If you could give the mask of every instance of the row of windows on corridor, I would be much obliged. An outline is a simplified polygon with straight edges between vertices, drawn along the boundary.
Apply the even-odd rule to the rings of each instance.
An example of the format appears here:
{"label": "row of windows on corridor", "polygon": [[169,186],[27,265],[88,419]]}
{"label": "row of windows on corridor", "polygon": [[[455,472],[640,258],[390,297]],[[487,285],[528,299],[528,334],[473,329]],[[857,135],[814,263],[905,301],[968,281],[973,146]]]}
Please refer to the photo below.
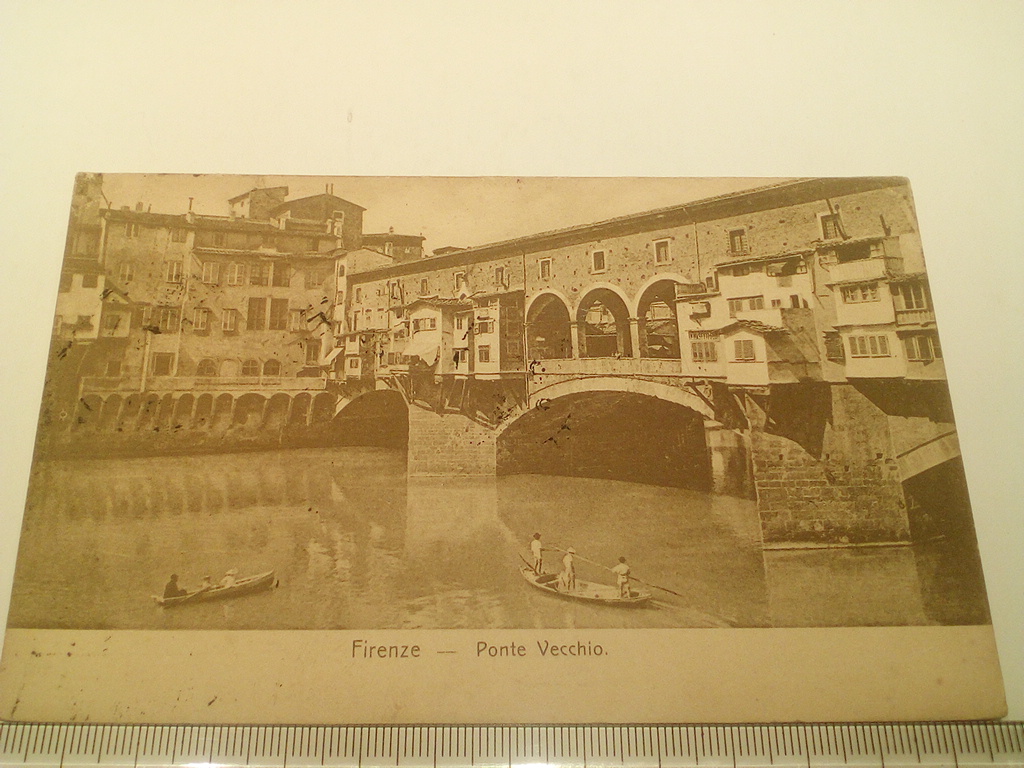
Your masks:
{"label": "row of windows on corridor", "polygon": [[[286,262],[226,263],[208,261],[203,263],[201,271],[196,273],[201,282],[208,285],[219,285],[238,286],[247,285],[281,287],[291,287],[294,278],[298,271]],[[319,289],[333,273],[333,268],[319,268],[303,270],[305,289],[312,290]],[[184,282],[185,274],[183,261],[166,261],[163,267],[163,278],[165,282],[178,284]],[[121,263],[118,269],[118,277],[122,284],[132,283],[136,275],[136,265],[132,262],[126,261]],[[96,287],[95,279],[89,286],[83,281],[83,287]]]}
{"label": "row of windows on corridor", "polygon": [[[928,362],[943,358],[937,334],[930,332],[906,335],[902,340],[906,357],[910,362]],[[886,358],[891,357],[889,337],[883,334],[866,334],[850,336],[848,340],[850,356],[854,358]],[[694,362],[717,362],[719,358],[719,342],[707,339],[691,340],[691,354]],[[753,340],[734,340],[732,360],[736,362],[757,362]],[[831,338],[826,336],[827,357],[834,361],[841,361],[843,357],[841,343],[838,336]],[[839,342],[839,348],[835,348],[835,342]]]}
{"label": "row of windows on corridor", "polygon": [[[294,235],[275,235],[267,233],[246,233],[202,232],[197,234],[197,245],[221,248],[227,247],[241,250],[253,248],[276,247],[288,250],[296,249],[314,251],[319,249],[320,237],[311,238]],[[134,222],[126,222],[123,230],[124,236],[129,239],[139,238],[144,230],[165,229],[161,227],[156,228],[146,227]],[[187,242],[187,230],[180,228],[170,228],[169,233],[170,242],[183,243]],[[335,236],[340,236],[342,228],[336,225],[334,232]]]}
{"label": "row of windows on corridor", "polygon": [[[282,375],[283,367],[280,361],[273,359],[262,362],[252,359],[242,361],[240,368],[236,360],[217,361],[213,359],[207,358],[199,361],[195,369],[194,376],[203,378],[228,377],[239,375],[247,378],[264,377],[277,377]],[[150,369],[153,376],[170,376],[175,374],[175,353],[158,353],[151,354]],[[316,365],[320,347],[311,345],[307,350],[306,363]],[[120,375],[120,361],[109,361],[107,368],[107,376]]]}
{"label": "row of windows on corridor", "polygon": [[[833,240],[842,238],[844,233],[842,224],[839,214],[828,214],[820,217],[823,240]],[[750,253],[747,238],[747,231],[744,227],[728,231],[730,255],[746,255]],[[655,264],[668,264],[672,259],[670,238],[653,241]],[[593,250],[591,254],[591,271],[595,273],[605,272],[608,267],[607,250]],[[549,279],[552,275],[552,258],[543,258],[538,261],[538,275],[540,279]],[[798,271],[805,272],[807,267],[802,265]]]}
{"label": "row of windows on corridor", "polygon": [[[247,302],[245,315],[239,310],[230,308],[217,311],[206,307],[197,307],[192,312],[192,330],[196,332],[208,332],[216,326],[218,318],[221,331],[227,332],[272,330],[270,331],[305,331],[310,327],[309,318],[310,313],[303,309],[290,308],[288,299],[260,298],[250,297]],[[178,331],[181,323],[181,309],[176,307],[144,307],[141,316],[141,325],[151,330],[156,329],[163,333]],[[118,327],[119,319],[117,315],[107,315],[108,331]]]}

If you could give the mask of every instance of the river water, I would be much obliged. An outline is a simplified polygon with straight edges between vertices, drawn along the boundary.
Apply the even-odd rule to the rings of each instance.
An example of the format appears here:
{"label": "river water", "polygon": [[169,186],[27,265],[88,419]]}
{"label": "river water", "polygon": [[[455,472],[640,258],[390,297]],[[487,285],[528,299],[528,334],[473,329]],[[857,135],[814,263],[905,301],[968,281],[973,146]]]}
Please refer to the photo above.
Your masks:
{"label": "river water", "polygon": [[[748,500],[618,481],[526,475],[482,479],[406,477],[404,452],[371,448],[337,448],[157,458],[43,461],[34,466],[9,616],[10,626],[41,628],[281,629],[834,626],[981,623],[988,617],[973,541],[948,540],[923,546],[854,550],[762,551],[756,506]],[[551,546],[574,546],[585,559],[611,566],[624,554],[638,577],[665,588],[651,607],[631,609],[577,603],[542,593],[526,584],[517,570],[535,530]],[[276,589],[228,600],[163,610],[152,601],[173,571],[188,588],[208,574],[216,581],[231,567],[246,575],[273,569],[279,584]],[[579,578],[612,584],[615,578],[595,564],[579,562]],[[546,569],[557,570],[557,554]]]}

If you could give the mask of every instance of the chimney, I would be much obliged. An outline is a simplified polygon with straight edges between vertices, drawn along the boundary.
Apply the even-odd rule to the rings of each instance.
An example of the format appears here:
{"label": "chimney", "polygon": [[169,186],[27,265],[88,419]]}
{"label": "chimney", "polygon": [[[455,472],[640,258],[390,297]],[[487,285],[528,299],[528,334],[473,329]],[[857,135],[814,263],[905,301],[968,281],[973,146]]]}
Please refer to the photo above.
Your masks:
{"label": "chimney", "polygon": [[144,207],[144,203],[140,201],[136,203],[135,211],[138,212],[142,212]]}

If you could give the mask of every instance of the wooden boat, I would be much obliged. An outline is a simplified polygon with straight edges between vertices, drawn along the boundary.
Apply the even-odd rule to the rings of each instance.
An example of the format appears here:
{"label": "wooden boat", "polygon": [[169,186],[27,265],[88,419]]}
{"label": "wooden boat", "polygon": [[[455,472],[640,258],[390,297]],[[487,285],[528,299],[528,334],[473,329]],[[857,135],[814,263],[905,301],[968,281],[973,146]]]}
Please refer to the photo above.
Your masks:
{"label": "wooden boat", "polygon": [[214,586],[208,589],[195,590],[183,596],[167,598],[155,595],[151,598],[159,605],[166,608],[214,600],[236,597],[267,589],[274,585],[274,570],[240,579],[230,586]]}
{"label": "wooden boat", "polygon": [[653,597],[649,592],[631,589],[629,598],[620,595],[618,587],[584,581],[577,579],[575,589],[568,593],[558,588],[558,573],[537,574],[532,567],[520,566],[519,570],[525,580],[533,586],[545,592],[564,598],[620,606],[635,606],[645,604]]}

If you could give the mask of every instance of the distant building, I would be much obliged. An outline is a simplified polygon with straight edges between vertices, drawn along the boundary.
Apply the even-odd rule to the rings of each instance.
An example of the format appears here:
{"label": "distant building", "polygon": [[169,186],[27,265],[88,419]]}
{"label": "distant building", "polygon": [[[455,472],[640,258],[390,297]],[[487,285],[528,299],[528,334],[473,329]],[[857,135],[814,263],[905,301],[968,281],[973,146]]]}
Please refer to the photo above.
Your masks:
{"label": "distant building", "polygon": [[230,216],[174,215],[126,208],[101,210],[102,235],[98,261],[100,276],[131,301],[131,341],[119,355],[96,361],[81,373],[107,377],[116,368],[119,381],[86,381],[86,388],[190,390],[205,382],[218,387],[234,381],[252,386],[298,377],[325,378],[333,360],[334,340],[333,326],[337,256],[360,242],[363,208],[329,193],[287,201],[287,187],[252,190],[229,200]]}
{"label": "distant building", "polygon": [[362,234],[362,247],[379,252],[393,259],[395,263],[402,263],[423,258],[423,236],[395,234],[392,230],[386,233]]}

